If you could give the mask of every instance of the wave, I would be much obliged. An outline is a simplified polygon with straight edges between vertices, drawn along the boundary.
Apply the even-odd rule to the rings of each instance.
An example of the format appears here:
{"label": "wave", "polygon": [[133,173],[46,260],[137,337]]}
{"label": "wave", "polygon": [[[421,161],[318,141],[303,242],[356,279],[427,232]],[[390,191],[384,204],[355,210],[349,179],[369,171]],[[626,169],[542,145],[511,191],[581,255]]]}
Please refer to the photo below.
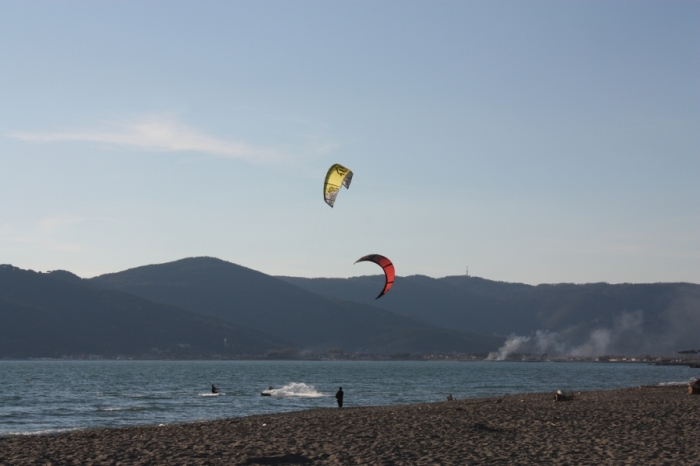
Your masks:
{"label": "wave", "polygon": [[291,397],[314,398],[324,397],[329,395],[317,391],[314,386],[303,383],[298,383],[292,382],[278,389],[267,390],[263,391],[271,396],[280,397]]}
{"label": "wave", "polygon": [[22,431],[8,432],[0,433],[0,437],[25,436],[30,436],[55,435],[59,434],[74,431],[81,430],[84,428],[59,428],[55,429],[49,429],[33,431]]}
{"label": "wave", "polygon": [[662,382],[657,385],[659,386],[677,386],[686,385],[693,382],[696,378],[691,378],[690,380],[684,381],[678,381]]}

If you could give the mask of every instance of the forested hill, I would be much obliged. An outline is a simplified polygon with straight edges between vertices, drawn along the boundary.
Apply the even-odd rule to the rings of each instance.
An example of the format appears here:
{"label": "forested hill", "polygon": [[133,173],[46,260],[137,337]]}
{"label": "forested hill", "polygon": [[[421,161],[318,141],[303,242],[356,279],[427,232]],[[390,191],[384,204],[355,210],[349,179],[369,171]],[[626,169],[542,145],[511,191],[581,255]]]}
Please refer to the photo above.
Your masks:
{"label": "forested hill", "polygon": [[[368,303],[414,319],[461,330],[488,334],[534,336],[540,331],[540,346],[552,351],[556,345],[569,350],[587,342],[595,332],[606,339],[607,350],[625,353],[667,353],[686,348],[700,349],[700,285],[685,283],[621,284],[594,283],[590,284],[547,284],[535,286],[494,281],[468,276],[451,276],[438,279],[417,275],[397,278],[391,291],[379,300],[372,299],[383,282],[382,276],[363,276],[346,279],[279,277],[289,283],[321,295],[363,303]],[[547,335],[552,342],[544,341]]]}
{"label": "forested hill", "polygon": [[91,279],[90,283],[100,287],[128,292],[139,296],[263,331],[293,342],[299,349],[315,351],[341,347],[345,352],[390,353],[404,352],[417,353],[445,352],[482,353],[498,348],[503,342],[502,338],[465,332],[421,322],[377,307],[323,296],[305,290],[279,279],[232,263],[209,257],[198,257],[162,264],[144,266]]}
{"label": "forested hill", "polygon": [[336,350],[382,354],[403,353],[484,353],[505,347],[524,352],[577,355],[620,354],[667,354],[686,349],[700,349],[700,285],[684,283],[629,284],[557,284],[536,286],[492,281],[476,277],[458,276],[435,279],[423,276],[397,277],[393,289],[379,300],[374,299],[383,284],[382,276],[368,276],[345,279],[274,277],[215,258],[202,257],[140,267],[87,280],[65,271],[39,273],[0,265],[0,357],[54,357],[75,354],[178,357],[257,356],[280,351],[290,354]]}
{"label": "forested hill", "polygon": [[1,264],[0,269],[0,357],[9,358],[42,357],[82,357],[97,355],[105,357],[202,358],[258,355],[287,347],[292,343],[259,331],[142,298],[119,291],[99,289],[68,272],[39,273]]}

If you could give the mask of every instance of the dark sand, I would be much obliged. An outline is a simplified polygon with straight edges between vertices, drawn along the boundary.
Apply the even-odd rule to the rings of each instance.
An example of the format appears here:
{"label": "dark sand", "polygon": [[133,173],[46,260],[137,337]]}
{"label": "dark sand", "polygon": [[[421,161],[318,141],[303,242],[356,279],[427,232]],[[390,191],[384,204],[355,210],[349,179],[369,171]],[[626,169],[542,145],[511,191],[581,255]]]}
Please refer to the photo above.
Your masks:
{"label": "dark sand", "polygon": [[135,464],[249,465],[264,464],[440,464],[486,464],[657,465],[700,465],[700,396],[687,394],[685,386],[651,387],[584,393],[567,402],[553,402],[553,394],[519,395],[418,405],[369,408],[318,409],[308,411],[169,426],[90,430],[51,436],[25,436],[0,439],[0,465],[42,464],[50,465]]}

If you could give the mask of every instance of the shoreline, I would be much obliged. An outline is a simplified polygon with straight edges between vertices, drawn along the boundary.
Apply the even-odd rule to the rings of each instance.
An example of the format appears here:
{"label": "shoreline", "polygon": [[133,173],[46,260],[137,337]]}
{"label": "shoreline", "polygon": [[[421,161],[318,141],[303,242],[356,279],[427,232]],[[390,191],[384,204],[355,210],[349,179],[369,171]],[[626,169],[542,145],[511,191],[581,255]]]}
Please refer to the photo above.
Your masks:
{"label": "shoreline", "polygon": [[696,440],[700,427],[700,396],[688,395],[684,385],[640,387],[576,393],[572,401],[553,402],[553,393],[521,394],[422,404],[343,408],[326,408],[190,423],[132,427],[87,429],[54,434],[0,437],[0,464],[197,464],[479,464],[483,463],[504,464],[552,463],[559,464],[700,464],[700,443]]}

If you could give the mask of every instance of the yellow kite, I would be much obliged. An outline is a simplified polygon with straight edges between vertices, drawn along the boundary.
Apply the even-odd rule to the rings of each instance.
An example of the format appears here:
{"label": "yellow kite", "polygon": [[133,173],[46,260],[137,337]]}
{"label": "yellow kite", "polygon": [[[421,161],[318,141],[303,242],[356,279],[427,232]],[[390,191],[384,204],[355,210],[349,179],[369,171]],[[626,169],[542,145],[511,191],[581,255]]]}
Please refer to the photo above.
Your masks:
{"label": "yellow kite", "polygon": [[353,172],[339,164],[335,164],[331,166],[326,175],[324,183],[324,200],[329,206],[333,207],[337,195],[341,187],[344,186],[349,189],[353,174]]}

